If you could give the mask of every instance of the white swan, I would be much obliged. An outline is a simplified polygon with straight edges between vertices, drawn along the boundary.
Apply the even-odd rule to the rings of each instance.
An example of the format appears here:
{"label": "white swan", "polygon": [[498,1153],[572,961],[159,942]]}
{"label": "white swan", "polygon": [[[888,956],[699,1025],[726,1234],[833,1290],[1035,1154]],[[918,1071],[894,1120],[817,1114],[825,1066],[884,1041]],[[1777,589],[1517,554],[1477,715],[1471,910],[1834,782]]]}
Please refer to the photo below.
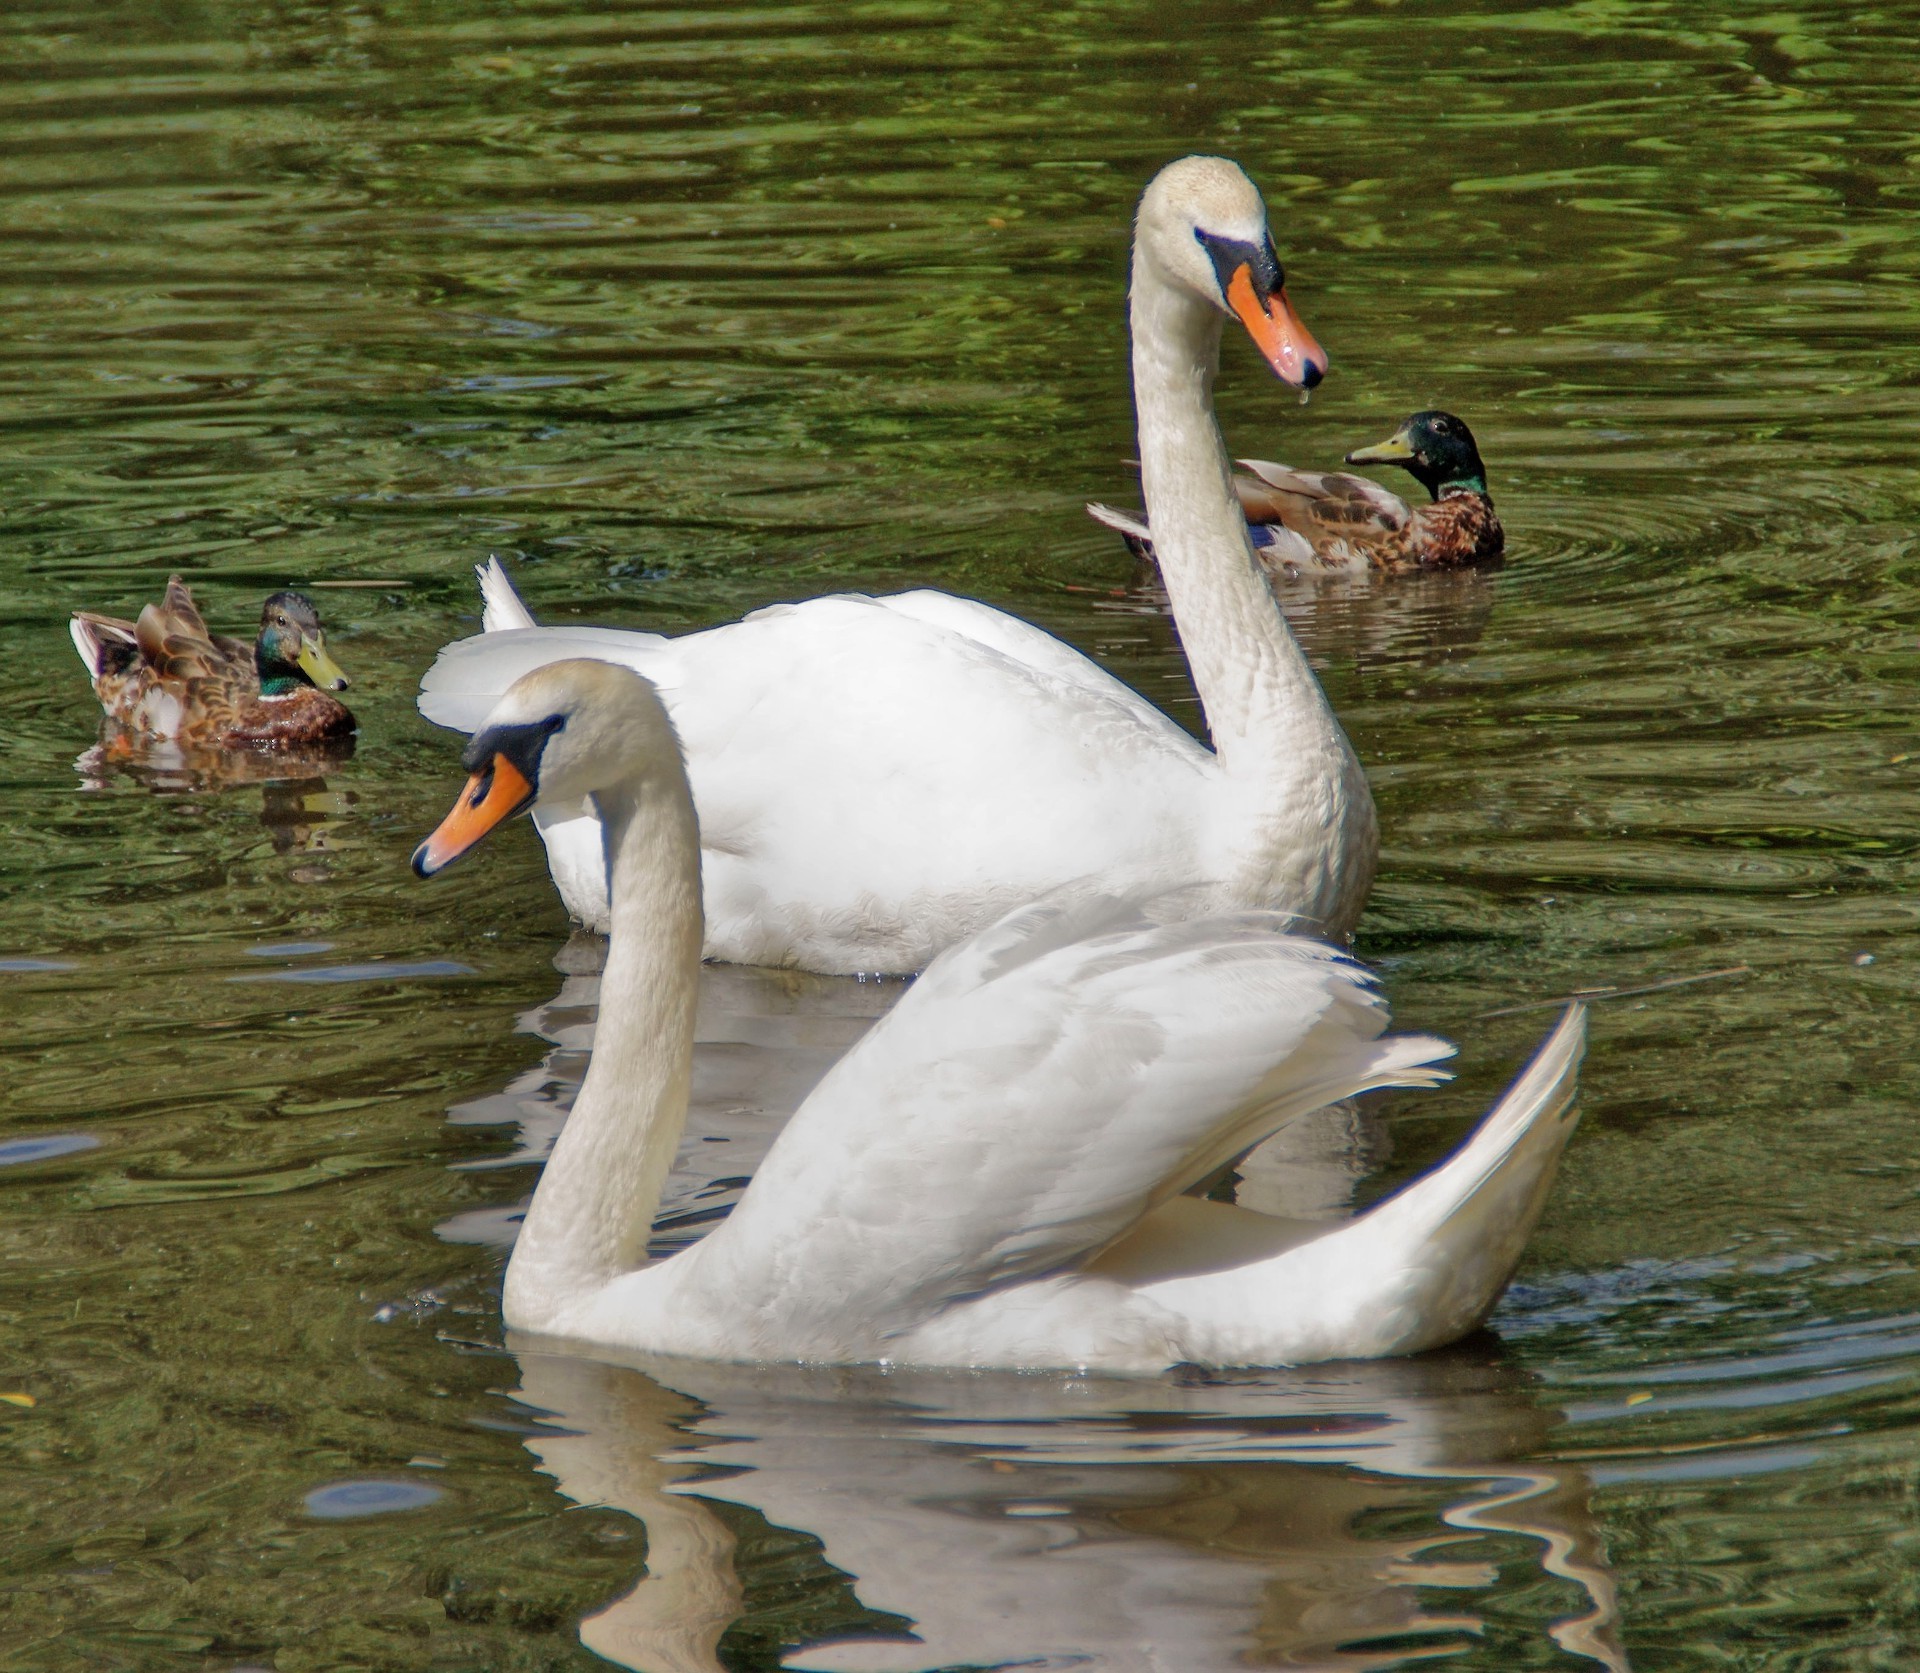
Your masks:
{"label": "white swan", "polygon": [[607,832],[613,921],[592,1063],[526,1215],[505,1279],[504,1312],[510,1326],[599,1345],[707,1358],[1155,1371],[1179,1362],[1254,1365],[1404,1353],[1445,1343],[1477,1325],[1503,1289],[1543,1203],[1568,1134],[1584,1023],[1572,1010],[1515,1086],[1451,1160],[1353,1222],[1305,1225],[1183,1195],[1293,1117],[1372,1087],[1434,1084],[1449,1046],[1428,1036],[1384,1036],[1385,1010],[1363,970],[1334,949],[1280,932],[1273,913],[1155,924],[1117,902],[1034,903],[947,952],[827,1075],[783,1129],[731,1216],[694,1247],[647,1265],[647,1235],[686,1115],[702,937],[700,839],[684,766],[666,712],[644,678],[600,660],[552,663],[516,681],[467,749],[472,781],[413,863],[430,876],[521,807],[591,800]]}
{"label": "white swan", "polygon": [[[1311,388],[1326,362],[1288,303],[1258,192],[1233,162],[1196,156],[1165,167],[1141,198],[1131,274],[1133,370],[1143,482],[1166,586],[1214,744],[1212,752],[1078,651],[1018,618],[933,590],[880,598],[836,595],[759,611],[734,624],[677,638],[605,628],[537,628],[496,564],[483,573],[489,632],[447,647],[424,680],[419,707],[429,720],[470,732],[518,674],[565,656],[591,656],[628,663],[660,688],[687,752],[706,850],[707,957],[832,972],[909,971],[1016,905],[1079,877],[1115,893],[1193,886],[1192,911],[1278,908],[1336,940],[1352,932],[1373,876],[1378,836],[1366,778],[1256,564],[1210,403],[1224,319],[1236,314],[1281,378]],[[554,807],[541,820],[555,881],[576,918],[604,930],[609,916],[600,834],[585,809]]]}

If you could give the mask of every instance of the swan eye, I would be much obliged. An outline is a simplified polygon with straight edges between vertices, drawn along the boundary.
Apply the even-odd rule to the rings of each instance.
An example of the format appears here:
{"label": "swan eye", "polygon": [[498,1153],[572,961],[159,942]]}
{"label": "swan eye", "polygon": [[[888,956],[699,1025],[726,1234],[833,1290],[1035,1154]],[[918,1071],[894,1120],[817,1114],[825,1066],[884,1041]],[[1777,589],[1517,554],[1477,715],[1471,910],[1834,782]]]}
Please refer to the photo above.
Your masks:
{"label": "swan eye", "polygon": [[542,754],[548,738],[566,727],[566,715],[556,714],[539,721],[501,725],[488,728],[471,738],[462,757],[463,764],[470,773],[492,773],[495,759],[505,759],[530,785],[538,785]]}
{"label": "swan eye", "polygon": [[1212,262],[1223,302],[1234,274],[1244,267],[1247,271],[1257,299],[1264,305],[1285,280],[1270,236],[1259,242],[1226,238],[1196,227],[1194,236]]}

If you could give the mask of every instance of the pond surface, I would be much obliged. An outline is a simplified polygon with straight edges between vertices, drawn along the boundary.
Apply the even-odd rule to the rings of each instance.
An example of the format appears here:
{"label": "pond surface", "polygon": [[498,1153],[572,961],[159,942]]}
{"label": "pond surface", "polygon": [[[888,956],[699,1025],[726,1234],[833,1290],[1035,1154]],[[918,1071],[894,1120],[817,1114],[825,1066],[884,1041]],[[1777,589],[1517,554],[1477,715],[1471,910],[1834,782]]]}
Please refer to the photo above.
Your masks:
{"label": "pond surface", "polygon": [[[1904,1669],[1920,1654],[1920,1136],[1907,1083],[1920,1038],[1915,840],[1920,117],[1908,11],[1586,0],[1553,8],[1307,4],[634,5],[17,0],[0,23],[0,701],[1,1200],[0,1668],[571,1669],[1062,1667]],[[1489,461],[1513,561],[1497,578],[1296,594],[1286,604],[1375,780],[1387,850],[1359,946],[1383,968],[1398,1022],[1463,1042],[1454,1086],[1377,1105],[1268,1178],[1335,1204],[1421,1167],[1458,1138],[1572,991],[1707,978],[1598,1004],[1582,1126],[1527,1264],[1486,1335],[1422,1362],[1145,1383],[602,1366],[514,1353],[498,1330],[501,1251],[581,1066],[598,950],[569,934],[529,829],[430,888],[404,870],[457,784],[454,741],[415,718],[412,687],[438,645],[476,624],[470,564],[501,551],[542,615],[676,630],[830,588],[937,584],[1007,604],[1082,646],[1192,725],[1198,719],[1170,628],[1083,500],[1133,501],[1122,287],[1130,205],[1157,165],[1193,148],[1234,154],[1265,188],[1294,295],[1335,369],[1304,411],[1230,342],[1220,405],[1235,450],[1323,467],[1430,403],[1467,416]],[[178,569],[229,632],[288,582],[318,598],[363,727],[353,760],[283,782],[216,785],[86,761],[98,713],[65,634],[71,608],[135,612]],[[792,1101],[898,990],[764,973],[709,972],[699,1106],[660,1235],[683,1240],[722,1212]]]}

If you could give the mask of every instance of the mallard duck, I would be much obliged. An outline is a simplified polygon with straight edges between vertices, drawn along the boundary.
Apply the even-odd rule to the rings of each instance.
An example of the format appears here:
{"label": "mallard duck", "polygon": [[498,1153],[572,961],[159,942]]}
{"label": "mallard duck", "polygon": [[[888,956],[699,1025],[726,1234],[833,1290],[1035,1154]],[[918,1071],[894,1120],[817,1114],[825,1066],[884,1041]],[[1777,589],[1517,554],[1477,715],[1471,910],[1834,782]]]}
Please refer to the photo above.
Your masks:
{"label": "mallard duck", "polygon": [[347,689],[349,681],[326,651],[324,632],[313,604],[298,592],[282,591],[266,599],[254,645],[210,633],[188,589],[177,575],[170,578],[162,602],[146,606],[135,623],[91,612],[75,612],[69,627],[108,718],[137,739],[221,748],[316,744],[349,736],[356,724],[350,710],[328,692]]}
{"label": "mallard duck", "polygon": [[[1249,537],[1264,567],[1279,575],[1370,569],[1389,573],[1493,566],[1503,558],[1504,534],[1487,489],[1485,469],[1468,425],[1449,412],[1430,410],[1413,414],[1388,441],[1346,454],[1349,465],[1399,465],[1427,487],[1432,502],[1415,509],[1376,482],[1353,474],[1303,471],[1267,461],[1243,459],[1232,483],[1249,524]],[[1152,539],[1143,520],[1098,504],[1087,507],[1093,518],[1119,531],[1138,557],[1153,559]]]}

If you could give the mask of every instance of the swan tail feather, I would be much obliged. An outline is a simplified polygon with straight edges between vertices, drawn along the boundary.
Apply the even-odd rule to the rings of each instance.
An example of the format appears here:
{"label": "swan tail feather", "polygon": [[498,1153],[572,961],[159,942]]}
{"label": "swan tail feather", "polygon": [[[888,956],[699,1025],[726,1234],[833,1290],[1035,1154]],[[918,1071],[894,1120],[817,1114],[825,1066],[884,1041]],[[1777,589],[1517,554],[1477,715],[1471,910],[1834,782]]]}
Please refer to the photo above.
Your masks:
{"label": "swan tail feather", "polygon": [[475,574],[483,600],[483,632],[492,633],[515,629],[532,628],[539,625],[518,594],[498,556],[492,554],[485,564],[475,566]]}
{"label": "swan tail feather", "polygon": [[1180,1317],[1188,1357],[1214,1364],[1269,1364],[1410,1354],[1454,1342],[1482,1324],[1509,1283],[1550,1193],[1558,1161],[1577,1123],[1575,1099],[1585,1040],[1585,1007],[1572,1004],[1513,1084],[1461,1147],[1443,1163],[1360,1216],[1270,1257],[1233,1270],[1149,1285],[1141,1293]]}

